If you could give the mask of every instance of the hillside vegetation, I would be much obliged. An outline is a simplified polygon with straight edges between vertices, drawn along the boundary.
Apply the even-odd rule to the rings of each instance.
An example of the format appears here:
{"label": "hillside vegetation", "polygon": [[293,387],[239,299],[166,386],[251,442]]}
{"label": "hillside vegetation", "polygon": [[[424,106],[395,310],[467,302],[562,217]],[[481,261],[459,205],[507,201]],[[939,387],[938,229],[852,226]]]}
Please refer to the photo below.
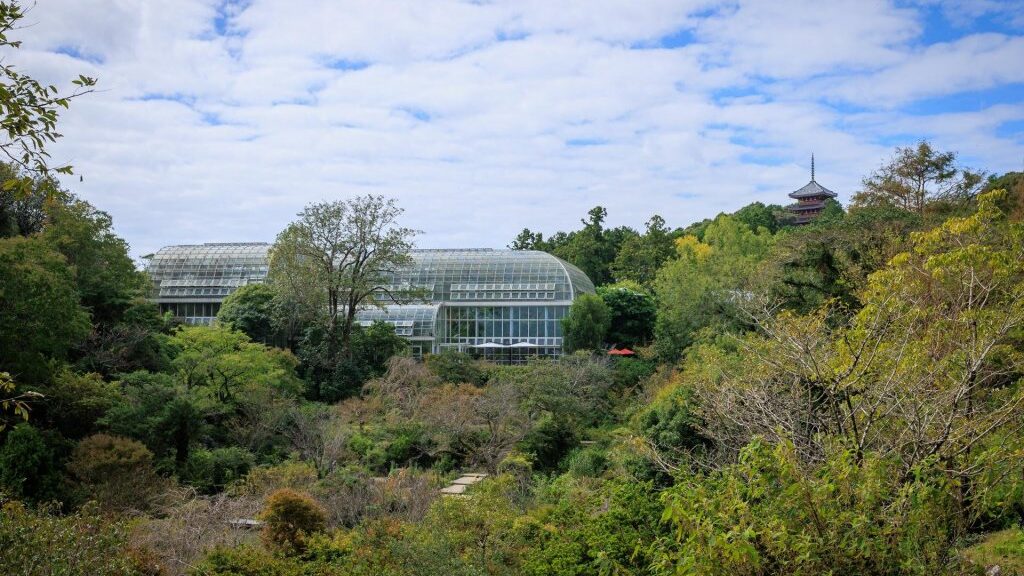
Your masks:
{"label": "hillside vegetation", "polygon": [[[676,230],[654,216],[645,232],[603,228],[604,208],[595,208],[579,230],[552,238],[525,230],[513,246],[549,250],[605,280],[595,297],[580,299],[564,324],[573,354],[520,366],[496,366],[453,351],[415,361],[389,325],[353,326],[345,344],[316,313],[296,314],[294,294],[274,281],[235,292],[214,326],[179,326],[147,300],[149,281],[135,267],[108,216],[45,177],[0,194],[0,363],[3,409],[0,442],[0,564],[8,574],[179,574],[212,575],[387,574],[970,574],[997,562],[1008,572],[1021,564],[1018,529],[1024,508],[1021,368],[1024,309],[1024,230],[1018,220],[1024,189],[1021,174],[1008,174],[957,196],[928,196],[919,210],[863,195],[846,211],[836,203],[812,225],[793,228],[780,208],[757,204]],[[466,470],[489,474],[462,497],[441,497],[438,489]],[[611,344],[636,348],[636,358],[612,358],[603,354]],[[29,178],[12,166],[6,178]]]}

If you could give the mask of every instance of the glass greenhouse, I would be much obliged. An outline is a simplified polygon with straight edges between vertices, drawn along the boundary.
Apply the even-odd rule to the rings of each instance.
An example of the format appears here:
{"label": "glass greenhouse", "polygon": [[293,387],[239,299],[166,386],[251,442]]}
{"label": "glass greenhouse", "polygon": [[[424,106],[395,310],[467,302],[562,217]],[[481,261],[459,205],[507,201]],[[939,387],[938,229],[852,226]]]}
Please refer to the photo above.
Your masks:
{"label": "glass greenhouse", "polygon": [[[408,339],[416,356],[448,349],[470,352],[502,363],[519,363],[532,356],[560,356],[562,349],[562,321],[576,295],[594,292],[593,284],[580,269],[546,252],[481,249],[412,250],[413,265],[398,271],[385,281],[390,292],[405,295],[408,302],[398,305],[380,299],[377,306],[359,312],[358,321],[364,326],[380,320],[393,325],[398,334]],[[266,280],[270,244],[244,244],[212,244],[165,247],[149,258],[148,271],[155,284],[155,298],[162,308],[189,323],[209,323],[216,315],[222,300],[237,287]]]}

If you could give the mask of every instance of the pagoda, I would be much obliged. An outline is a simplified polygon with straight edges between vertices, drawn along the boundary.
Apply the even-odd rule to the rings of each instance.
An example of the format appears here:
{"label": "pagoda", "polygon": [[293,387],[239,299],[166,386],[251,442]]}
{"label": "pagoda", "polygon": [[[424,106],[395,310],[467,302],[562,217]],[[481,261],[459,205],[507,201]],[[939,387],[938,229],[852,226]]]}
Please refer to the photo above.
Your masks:
{"label": "pagoda", "polygon": [[824,208],[827,200],[835,198],[837,194],[817,183],[815,179],[815,172],[814,157],[812,153],[811,164],[811,179],[809,183],[788,195],[797,202],[787,206],[787,210],[794,215],[794,223],[798,225],[806,224],[818,217]]}

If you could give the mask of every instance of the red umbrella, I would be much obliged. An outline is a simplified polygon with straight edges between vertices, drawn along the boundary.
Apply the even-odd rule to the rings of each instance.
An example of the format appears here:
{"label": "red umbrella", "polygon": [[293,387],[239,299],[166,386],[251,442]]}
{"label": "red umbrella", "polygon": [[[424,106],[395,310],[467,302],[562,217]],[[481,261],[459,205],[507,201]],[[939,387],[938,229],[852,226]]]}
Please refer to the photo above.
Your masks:
{"label": "red umbrella", "polygon": [[627,348],[617,349],[614,348],[608,351],[608,355],[625,356],[631,356],[635,354],[635,352]]}

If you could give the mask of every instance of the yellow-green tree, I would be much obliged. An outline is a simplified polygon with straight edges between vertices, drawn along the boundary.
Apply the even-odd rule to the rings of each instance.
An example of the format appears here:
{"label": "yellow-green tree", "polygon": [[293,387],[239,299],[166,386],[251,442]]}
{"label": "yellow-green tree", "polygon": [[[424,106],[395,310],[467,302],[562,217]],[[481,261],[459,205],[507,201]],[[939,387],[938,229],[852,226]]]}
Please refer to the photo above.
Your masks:
{"label": "yellow-green tree", "polygon": [[655,337],[658,354],[668,360],[677,359],[686,348],[692,344],[701,329],[711,326],[728,326],[735,322],[734,308],[747,298],[756,269],[773,244],[773,238],[767,229],[752,230],[745,224],[730,216],[718,216],[705,230],[702,241],[691,235],[683,236],[676,241],[676,258],[668,262],[659,272],[655,283],[658,305]]}

